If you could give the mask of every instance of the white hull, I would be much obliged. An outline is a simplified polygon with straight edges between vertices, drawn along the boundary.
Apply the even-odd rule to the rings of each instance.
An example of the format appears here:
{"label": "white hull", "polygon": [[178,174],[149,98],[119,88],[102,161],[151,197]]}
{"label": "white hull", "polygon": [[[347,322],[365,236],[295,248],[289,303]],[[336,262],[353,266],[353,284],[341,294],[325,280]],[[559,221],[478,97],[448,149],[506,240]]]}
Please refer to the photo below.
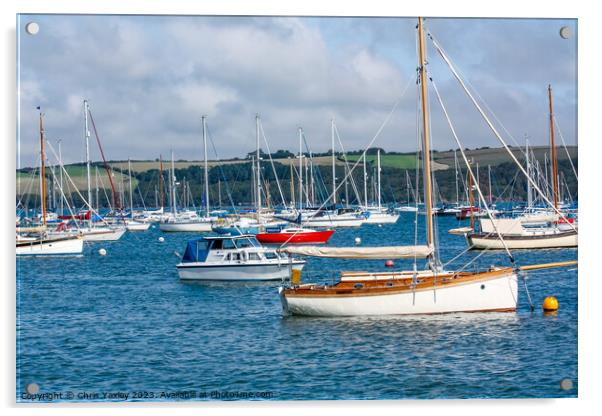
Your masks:
{"label": "white hull", "polygon": [[[548,234],[538,235],[512,236],[503,236],[504,241],[508,249],[536,249],[557,248],[578,247],[578,234],[570,232],[567,233]],[[467,236],[469,246],[475,249],[504,249],[504,245],[494,233],[488,237],[481,237],[477,234]]]}
{"label": "white hull", "polygon": [[182,223],[174,222],[161,222],[159,225],[160,230],[164,232],[208,232],[212,231],[212,223],[208,221],[204,222],[180,222]]}
{"label": "white hull", "polygon": [[477,280],[461,284],[439,287],[435,290],[431,289],[424,289],[399,293],[381,294],[374,294],[366,296],[285,296],[283,287],[279,289],[284,312],[293,315],[332,317],[339,316],[386,315],[430,314],[464,312],[507,311],[515,311],[518,299],[518,291],[517,276],[512,271],[490,278]]}
{"label": "white hull", "polygon": [[128,231],[145,231],[149,229],[151,224],[150,222],[131,222],[127,223],[126,227]]}
{"label": "white hull", "polygon": [[[290,277],[289,264],[284,261],[279,264],[277,263],[266,264],[222,265],[216,265],[208,266],[202,263],[190,263],[186,265],[178,265],[177,269],[181,280],[212,281],[256,281],[285,280]],[[301,270],[305,263],[296,261],[293,265],[293,269]]]}
{"label": "white hull", "polygon": [[94,228],[90,229],[83,229],[83,239],[86,241],[117,241],[125,234],[126,230],[125,228],[108,229],[104,228],[99,228],[97,229]]}
{"label": "white hull", "polygon": [[418,210],[418,208],[414,206],[401,206],[403,207],[399,207],[395,208],[395,211],[400,212],[417,212]]}
{"label": "white hull", "polygon": [[365,221],[365,223],[372,224],[392,224],[396,223],[399,218],[399,214],[377,213],[371,213],[369,217]]}
{"label": "white hull", "polygon": [[303,221],[303,225],[309,227],[326,227],[330,228],[353,227],[358,227],[362,225],[365,221],[365,219],[348,218],[342,219],[335,219],[322,218],[318,219],[310,219],[306,221]]}
{"label": "white hull", "polygon": [[81,254],[83,250],[83,239],[79,238],[68,238],[66,239],[59,239],[54,241],[50,240],[35,240],[28,242],[17,242],[16,253],[17,256],[56,255],[66,255]]}

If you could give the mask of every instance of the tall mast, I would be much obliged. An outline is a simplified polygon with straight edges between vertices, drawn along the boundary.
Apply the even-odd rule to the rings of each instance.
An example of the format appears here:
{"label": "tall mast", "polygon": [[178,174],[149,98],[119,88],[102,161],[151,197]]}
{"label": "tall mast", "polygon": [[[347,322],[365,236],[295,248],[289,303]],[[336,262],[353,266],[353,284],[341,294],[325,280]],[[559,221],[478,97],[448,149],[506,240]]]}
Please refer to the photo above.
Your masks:
{"label": "tall mast", "polygon": [[160,198],[161,213],[163,213],[164,209],[164,192],[163,173],[163,169],[162,158],[161,154],[159,159],[160,165],[160,175],[159,180],[160,196],[161,200]]}
{"label": "tall mast", "polygon": [[98,166],[95,166],[95,201],[96,211],[98,212],[100,208],[99,203],[99,183],[98,185],[99,177]]}
{"label": "tall mast", "polygon": [[[473,212],[474,214],[473,207],[473,202],[474,204],[473,195],[473,187],[472,176],[469,171],[468,173],[469,179],[469,202],[470,226],[473,230],[474,228],[474,217]],[[468,170],[470,170],[470,166],[468,166]]]}
{"label": "tall mast", "polygon": [[172,212],[175,218],[176,214],[176,190],[175,192],[176,185],[175,168],[174,157],[174,153],[172,149],[171,154],[171,190],[170,188],[171,194],[171,202]]}
{"label": "tall mast", "polygon": [[221,188],[221,181],[218,177],[218,200],[219,208],[223,207],[222,206]]}
{"label": "tall mast", "polygon": [[[63,186],[63,167],[61,147],[62,139],[58,140],[59,162],[60,167],[59,170],[59,183],[62,195],[64,195]],[[64,214],[63,213],[64,207],[64,200],[63,196],[61,196],[60,201],[60,215]],[[90,203],[91,205],[91,201],[89,201]]]}
{"label": "tall mast", "polygon": [[336,172],[335,165],[336,161],[335,152],[334,129],[334,119],[335,118],[331,119],[331,135],[332,157],[332,197],[333,205],[336,205]]}
{"label": "tall mast", "polygon": [[364,152],[363,157],[363,166],[364,186],[364,206],[366,210],[368,206],[367,181],[367,177],[366,164],[366,152]]}
{"label": "tall mast", "polygon": [[[479,186],[480,187],[479,167],[478,161],[476,164],[476,180],[477,190]],[[479,197],[478,202],[479,209],[481,206],[481,201]]]}
{"label": "tall mast", "polygon": [[204,151],[204,171],[205,193],[205,205],[206,211],[205,216],[209,218],[209,190],[208,167],[208,156],[207,151],[206,128],[206,116],[202,116],[203,137]]}
{"label": "tall mast", "polygon": [[427,78],[426,68],[424,35],[423,26],[423,17],[418,17],[419,43],[419,65],[420,73],[421,95],[422,120],[423,124],[423,169],[425,194],[426,216],[427,228],[426,226],[427,242],[427,246],[434,246],[433,220],[432,209],[432,183],[430,158],[429,125],[426,82]]}
{"label": "tall mast", "polygon": [[259,129],[259,116],[260,115],[256,114],[256,160],[257,164],[256,169],[256,191],[257,195],[256,202],[256,209],[258,216],[260,211],[262,203],[261,200],[261,185],[260,162],[260,152]]}
{"label": "tall mast", "polygon": [[554,198],[554,206],[557,211],[558,208],[558,187],[557,166],[557,162],[555,140],[555,135],[553,119],[552,94],[551,84],[548,86],[549,106],[550,132],[551,144],[552,173],[553,184]]}
{"label": "tall mast", "polygon": [[309,153],[309,158],[308,162],[310,171],[310,201],[312,206],[315,206],[315,185],[314,181],[313,164],[313,157],[311,151]]}
{"label": "tall mast", "polygon": [[290,185],[291,203],[291,207],[293,207],[294,209],[295,203],[295,190],[293,165],[293,161],[291,160],[289,165],[290,175]]}
{"label": "tall mast", "polygon": [[299,134],[299,210],[302,210],[303,192],[303,162],[302,139],[302,129],[300,126],[298,130]]}
{"label": "tall mast", "polygon": [[349,169],[348,171],[347,163],[345,163],[344,170],[345,176],[344,174],[345,180],[345,205],[348,209],[349,205],[348,186],[348,179],[347,175],[349,174]]}
{"label": "tall mast", "polygon": [[489,199],[489,204],[491,207],[492,203],[492,194],[491,175],[491,168],[489,164],[488,166],[488,181]]}
{"label": "tall mast", "polygon": [[128,160],[128,172],[129,192],[130,212],[130,216],[133,217],[133,199],[132,188],[131,169],[131,162],[129,157]]}
{"label": "tall mast", "polygon": [[309,163],[309,156],[306,158],[304,158],[305,176],[306,179],[305,188],[306,206],[310,206],[310,191],[309,186],[310,182],[308,165]]}
{"label": "tall mast", "polygon": [[47,222],[46,219],[47,216],[46,211],[46,189],[45,166],[44,139],[43,116],[41,110],[40,111],[39,118],[40,140],[41,164],[40,174],[41,196],[41,200],[42,214],[43,224],[45,227]]}
{"label": "tall mast", "polygon": [[84,100],[84,109],[85,133],[84,131],[85,136],[86,158],[87,183],[88,203],[91,203],[91,191],[90,168],[90,159],[89,144],[90,134],[88,122],[88,114],[89,108],[87,100]]}
{"label": "tall mast", "polygon": [[458,207],[459,203],[459,193],[458,174],[458,163],[456,150],[454,150],[454,154],[455,174],[455,179],[456,199],[456,204]]}
{"label": "tall mast", "polygon": [[[531,169],[530,156],[529,142],[527,138],[526,143],[526,156],[527,172],[528,176],[531,176],[532,168]],[[527,204],[529,208],[531,207],[533,203],[533,199],[531,185],[529,181],[527,181]]]}
{"label": "tall mast", "polygon": [[380,153],[380,149],[378,149],[377,152],[377,192],[378,208],[380,212],[381,206],[381,166]]}
{"label": "tall mast", "polygon": [[408,171],[406,170],[406,181],[407,199],[407,204],[409,207],[410,201],[410,180]]}

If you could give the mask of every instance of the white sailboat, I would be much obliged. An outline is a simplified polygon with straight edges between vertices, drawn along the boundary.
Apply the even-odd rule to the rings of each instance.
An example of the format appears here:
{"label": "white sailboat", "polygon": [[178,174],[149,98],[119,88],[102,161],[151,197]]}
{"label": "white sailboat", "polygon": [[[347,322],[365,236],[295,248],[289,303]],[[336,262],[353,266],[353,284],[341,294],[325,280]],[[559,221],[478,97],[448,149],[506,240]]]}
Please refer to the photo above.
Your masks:
{"label": "white sailboat", "polygon": [[367,206],[365,210],[367,217],[364,223],[371,224],[395,224],[399,218],[399,214],[392,213],[387,209],[382,207],[381,196],[381,164],[380,149],[377,149],[377,207]]}
{"label": "white sailboat", "polygon": [[[46,187],[45,170],[44,136],[43,121],[42,111],[40,111],[39,118],[41,163],[40,168],[40,201],[42,209],[42,226],[35,229],[17,229],[16,240],[16,256],[64,255],[78,255],[82,253],[83,249],[83,241],[81,237],[77,236],[67,236],[57,237],[49,236],[47,232]],[[28,236],[21,235],[20,233],[28,233]]]}
{"label": "white sailboat", "polygon": [[173,150],[172,153],[171,187],[172,209],[172,216],[161,222],[159,226],[161,231],[168,232],[211,232],[213,223],[217,218],[209,217],[209,192],[208,169],[206,129],[206,117],[202,116],[203,139],[204,149],[204,171],[205,193],[205,217],[199,217],[195,214],[185,213],[179,216],[176,210],[176,194],[175,190],[176,184],[175,172],[173,156]]}
{"label": "white sailboat", "polygon": [[[63,227],[48,232],[48,234],[56,238],[78,235],[82,237],[85,241],[117,241],[124,235],[127,230],[123,224],[109,224],[104,220],[102,226],[94,222],[92,216],[93,215],[90,170],[90,160],[89,141],[90,137],[89,122],[88,116],[91,116],[88,100],[84,100],[83,104],[84,118],[84,134],[86,153],[87,198],[86,204],[88,208],[86,215],[89,218],[81,225],[69,228]],[[114,187],[110,171],[104,159],[104,155],[101,148],[109,182],[110,181],[115,201],[118,203],[118,199]]]}
{"label": "white sailboat", "polygon": [[[507,312],[516,310],[518,299],[518,269],[511,267],[492,267],[479,272],[445,270],[440,263],[435,245],[433,219],[432,176],[429,143],[429,120],[426,83],[427,79],[423,24],[423,18],[418,18],[418,24],[420,88],[421,94],[423,174],[426,215],[426,245],[417,246],[350,248],[326,247],[288,247],[283,249],[286,253],[321,257],[362,259],[427,258],[427,270],[377,273],[363,272],[343,272],[338,283],[331,285],[294,283],[288,287],[280,287],[279,292],[284,314],[309,316],[340,316],[406,314],[425,314],[459,312]],[[551,265],[529,266],[543,268]]]}
{"label": "white sailboat", "polygon": [[[494,218],[480,219],[480,232],[472,232],[465,234],[469,247],[475,249],[503,249],[504,247],[495,234],[495,228],[503,237],[504,241],[509,249],[540,249],[578,247],[578,240],[577,223],[559,215],[559,208],[557,164],[552,104],[552,88],[548,86],[550,129],[550,139],[552,166],[553,196],[554,211],[547,210],[536,212],[530,211],[523,215],[516,218]],[[527,182],[528,205],[531,209],[532,201],[532,195],[531,184]],[[531,168],[527,141],[527,174],[531,176]]]}

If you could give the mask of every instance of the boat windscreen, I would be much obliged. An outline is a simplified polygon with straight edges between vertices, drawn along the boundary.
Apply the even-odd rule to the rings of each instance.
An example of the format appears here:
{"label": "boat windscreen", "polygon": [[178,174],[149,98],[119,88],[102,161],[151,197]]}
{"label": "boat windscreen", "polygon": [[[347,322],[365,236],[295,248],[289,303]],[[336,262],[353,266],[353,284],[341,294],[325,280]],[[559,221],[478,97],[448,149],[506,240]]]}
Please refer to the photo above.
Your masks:
{"label": "boat windscreen", "polygon": [[208,242],[204,240],[195,240],[188,242],[184,255],[181,261],[185,263],[192,262],[202,262],[206,260],[208,253]]}
{"label": "boat windscreen", "polygon": [[236,244],[237,248],[239,248],[260,247],[260,243],[253,237],[248,237],[244,238],[241,238],[236,240]]}

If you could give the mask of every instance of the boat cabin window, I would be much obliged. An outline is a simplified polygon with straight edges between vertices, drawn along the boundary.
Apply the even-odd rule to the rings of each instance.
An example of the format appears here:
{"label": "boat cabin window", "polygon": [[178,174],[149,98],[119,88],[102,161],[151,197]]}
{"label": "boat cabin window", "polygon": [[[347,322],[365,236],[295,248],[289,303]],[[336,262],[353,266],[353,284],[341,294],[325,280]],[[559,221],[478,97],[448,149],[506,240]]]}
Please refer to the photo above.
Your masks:
{"label": "boat cabin window", "polygon": [[268,259],[276,259],[278,258],[277,254],[273,251],[266,251],[265,253],[265,257]]}
{"label": "boat cabin window", "polygon": [[222,244],[222,248],[225,249],[235,249],[236,247],[233,240],[227,239],[228,240],[223,240]]}
{"label": "boat cabin window", "polygon": [[251,260],[256,260],[256,261],[260,260],[260,257],[258,253],[250,252],[252,253],[248,253],[248,259]]}
{"label": "boat cabin window", "polygon": [[226,260],[229,261],[240,261],[241,259],[241,254],[237,252],[233,253],[230,253],[226,256]]}

